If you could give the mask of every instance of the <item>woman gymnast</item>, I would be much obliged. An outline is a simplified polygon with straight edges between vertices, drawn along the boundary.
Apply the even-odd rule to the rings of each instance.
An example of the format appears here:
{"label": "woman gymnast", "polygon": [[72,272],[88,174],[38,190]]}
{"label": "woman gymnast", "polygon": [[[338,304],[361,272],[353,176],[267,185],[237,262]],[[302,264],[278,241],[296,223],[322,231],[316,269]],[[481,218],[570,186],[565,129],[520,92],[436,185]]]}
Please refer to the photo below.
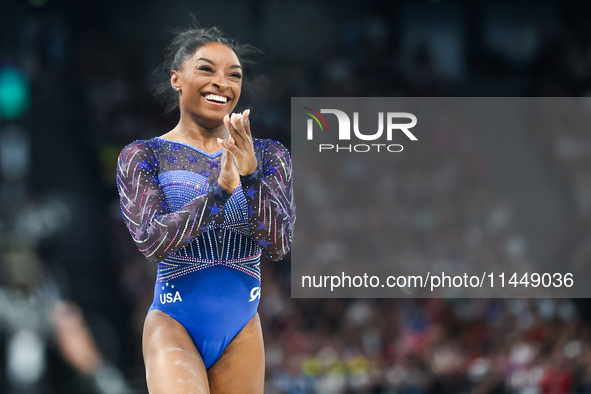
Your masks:
{"label": "woman gymnast", "polygon": [[243,75],[242,47],[227,39],[215,28],[189,30],[179,34],[172,42],[164,68],[168,74],[175,105],[180,109],[180,121],[172,130],[161,136],[133,142],[122,150],[118,161],[117,180],[123,218],[138,248],[150,261],[159,263],[153,301],[144,324],[143,349],[149,393],[263,393],[264,377],[264,350],[261,326],[257,310],[260,298],[260,257],[263,251],[271,260],[279,260],[289,251],[295,218],[290,155],[280,142],[252,138],[248,109],[240,114],[232,113],[241,95]]}

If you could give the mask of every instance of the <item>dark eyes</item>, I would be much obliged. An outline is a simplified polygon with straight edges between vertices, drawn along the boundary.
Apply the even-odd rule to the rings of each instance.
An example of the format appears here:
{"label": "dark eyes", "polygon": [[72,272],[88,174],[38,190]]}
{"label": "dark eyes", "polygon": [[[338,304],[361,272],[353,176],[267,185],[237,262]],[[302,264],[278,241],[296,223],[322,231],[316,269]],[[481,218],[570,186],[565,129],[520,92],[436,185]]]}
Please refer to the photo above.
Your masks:
{"label": "dark eyes", "polygon": [[[213,73],[214,71],[211,66],[207,65],[202,65],[198,67],[198,70],[203,71],[210,73]],[[238,79],[242,79],[242,74],[238,72],[235,72],[229,75],[232,77]]]}

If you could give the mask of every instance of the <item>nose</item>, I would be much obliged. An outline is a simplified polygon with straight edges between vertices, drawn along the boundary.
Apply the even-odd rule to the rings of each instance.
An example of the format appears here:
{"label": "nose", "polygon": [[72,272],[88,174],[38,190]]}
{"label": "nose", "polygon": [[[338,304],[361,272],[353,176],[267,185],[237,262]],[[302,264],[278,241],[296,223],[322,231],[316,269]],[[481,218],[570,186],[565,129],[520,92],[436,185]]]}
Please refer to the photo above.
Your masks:
{"label": "nose", "polygon": [[217,88],[224,89],[228,88],[230,86],[224,76],[219,76],[213,83]]}

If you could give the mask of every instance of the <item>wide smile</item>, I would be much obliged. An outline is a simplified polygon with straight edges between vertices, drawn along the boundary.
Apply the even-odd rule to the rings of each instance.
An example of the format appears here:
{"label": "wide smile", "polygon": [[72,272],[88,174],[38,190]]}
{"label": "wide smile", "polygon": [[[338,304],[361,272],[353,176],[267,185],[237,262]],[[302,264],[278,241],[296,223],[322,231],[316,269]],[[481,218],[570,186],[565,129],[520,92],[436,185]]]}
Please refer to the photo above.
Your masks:
{"label": "wide smile", "polygon": [[205,100],[207,102],[210,104],[217,106],[222,106],[226,105],[230,100],[231,102],[231,98],[227,96],[213,93],[212,93],[207,92],[202,94],[202,96]]}

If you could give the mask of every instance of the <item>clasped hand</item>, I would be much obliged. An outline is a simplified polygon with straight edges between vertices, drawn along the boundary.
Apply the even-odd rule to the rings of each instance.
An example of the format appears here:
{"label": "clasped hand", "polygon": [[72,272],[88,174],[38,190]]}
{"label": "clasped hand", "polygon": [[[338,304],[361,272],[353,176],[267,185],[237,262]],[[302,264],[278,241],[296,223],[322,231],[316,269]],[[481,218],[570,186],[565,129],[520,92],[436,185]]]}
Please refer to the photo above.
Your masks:
{"label": "clasped hand", "polygon": [[227,141],[218,138],[217,141],[224,149],[221,160],[221,170],[218,180],[218,184],[227,191],[231,193],[238,187],[240,180],[240,176],[248,175],[252,173],[256,170],[258,163],[255,155],[249,119],[250,110],[246,110],[241,114],[236,114],[226,115],[223,120],[225,125],[229,132],[229,136]]}

